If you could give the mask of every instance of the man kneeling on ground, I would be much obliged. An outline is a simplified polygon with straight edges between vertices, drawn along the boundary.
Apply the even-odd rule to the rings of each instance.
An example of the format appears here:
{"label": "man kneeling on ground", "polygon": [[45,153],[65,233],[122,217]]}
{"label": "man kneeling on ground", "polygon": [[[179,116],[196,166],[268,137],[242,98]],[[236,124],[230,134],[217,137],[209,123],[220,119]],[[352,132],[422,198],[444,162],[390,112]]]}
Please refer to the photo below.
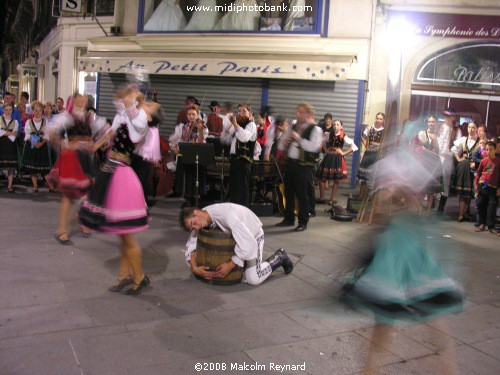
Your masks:
{"label": "man kneeling on ground", "polygon": [[[188,231],[192,230],[184,251],[186,260],[195,274],[206,279],[219,278],[224,278],[236,267],[245,268],[245,279],[251,285],[259,285],[270,276],[273,271],[282,266],[287,275],[293,271],[293,263],[283,249],[279,249],[265,261],[262,260],[264,244],[264,232],[262,228],[262,223],[256,215],[249,209],[241,205],[230,203],[221,203],[208,206],[202,210],[192,207],[184,208],[179,215],[179,222],[182,228]],[[207,267],[198,266],[196,262],[196,251],[198,231],[203,228],[218,228],[225,232],[231,231],[236,244],[233,255],[230,262],[220,264],[215,271],[210,272]]]}

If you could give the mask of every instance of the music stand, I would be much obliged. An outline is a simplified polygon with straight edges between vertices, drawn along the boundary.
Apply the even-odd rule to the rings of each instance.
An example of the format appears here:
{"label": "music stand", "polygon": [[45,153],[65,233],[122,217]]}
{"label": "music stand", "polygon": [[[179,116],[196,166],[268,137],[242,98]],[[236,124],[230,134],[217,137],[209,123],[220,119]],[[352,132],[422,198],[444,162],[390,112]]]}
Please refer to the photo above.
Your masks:
{"label": "music stand", "polygon": [[195,143],[183,142],[179,142],[178,145],[179,149],[179,153],[182,157],[182,162],[185,164],[196,164],[196,185],[195,204],[197,208],[199,205],[199,165],[209,165],[215,163],[215,156],[214,149],[212,144]]}

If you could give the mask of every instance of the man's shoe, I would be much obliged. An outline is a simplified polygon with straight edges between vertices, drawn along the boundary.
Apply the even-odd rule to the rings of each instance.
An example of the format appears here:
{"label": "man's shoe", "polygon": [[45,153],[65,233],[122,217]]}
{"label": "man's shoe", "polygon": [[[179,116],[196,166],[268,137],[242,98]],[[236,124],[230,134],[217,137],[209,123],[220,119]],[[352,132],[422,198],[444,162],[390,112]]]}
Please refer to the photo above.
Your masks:
{"label": "man's shoe", "polygon": [[278,250],[266,260],[270,265],[273,272],[274,271],[280,267],[283,267],[285,273],[288,274],[292,272],[293,268],[293,263],[285,252],[282,248]]}
{"label": "man's shoe", "polygon": [[312,211],[314,212],[309,212],[309,217],[316,217],[316,211]]}
{"label": "man's shoe", "polygon": [[289,274],[293,271],[294,265],[292,261],[289,257],[285,250],[282,248],[281,248],[275,252],[278,254],[279,254],[282,260],[282,264],[281,264],[284,270],[285,274]]}
{"label": "man's shoe", "polygon": [[303,224],[299,224],[294,230],[296,232],[301,232],[306,230],[307,229],[307,225]]}
{"label": "man's shoe", "polygon": [[295,225],[294,222],[291,222],[285,219],[284,220],[274,225],[277,227],[290,227]]}

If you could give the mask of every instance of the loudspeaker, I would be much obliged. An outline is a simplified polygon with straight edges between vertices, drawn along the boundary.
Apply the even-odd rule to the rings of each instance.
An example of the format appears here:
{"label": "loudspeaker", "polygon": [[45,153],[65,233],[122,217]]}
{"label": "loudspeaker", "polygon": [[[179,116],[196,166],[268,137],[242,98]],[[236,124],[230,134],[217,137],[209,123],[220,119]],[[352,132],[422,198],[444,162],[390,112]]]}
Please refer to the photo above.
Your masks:
{"label": "loudspeaker", "polygon": [[264,217],[273,216],[273,204],[271,203],[250,203],[249,207],[256,215],[260,217]]}

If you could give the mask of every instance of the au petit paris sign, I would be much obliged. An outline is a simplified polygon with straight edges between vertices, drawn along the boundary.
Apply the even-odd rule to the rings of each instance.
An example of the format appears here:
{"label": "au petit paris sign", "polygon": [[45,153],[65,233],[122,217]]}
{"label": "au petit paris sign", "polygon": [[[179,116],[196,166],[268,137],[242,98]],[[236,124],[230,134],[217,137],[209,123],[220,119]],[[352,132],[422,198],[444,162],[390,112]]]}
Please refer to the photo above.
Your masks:
{"label": "au petit paris sign", "polygon": [[345,80],[349,63],[302,61],[279,61],[273,60],[263,61],[235,59],[173,58],[156,58],[148,57],[144,58],[136,57],[128,59],[115,59],[111,58],[84,58],[80,60],[79,69],[82,71],[104,73],[127,73],[140,70],[146,71],[150,74],[183,75],[238,77],[296,79],[319,80]]}

